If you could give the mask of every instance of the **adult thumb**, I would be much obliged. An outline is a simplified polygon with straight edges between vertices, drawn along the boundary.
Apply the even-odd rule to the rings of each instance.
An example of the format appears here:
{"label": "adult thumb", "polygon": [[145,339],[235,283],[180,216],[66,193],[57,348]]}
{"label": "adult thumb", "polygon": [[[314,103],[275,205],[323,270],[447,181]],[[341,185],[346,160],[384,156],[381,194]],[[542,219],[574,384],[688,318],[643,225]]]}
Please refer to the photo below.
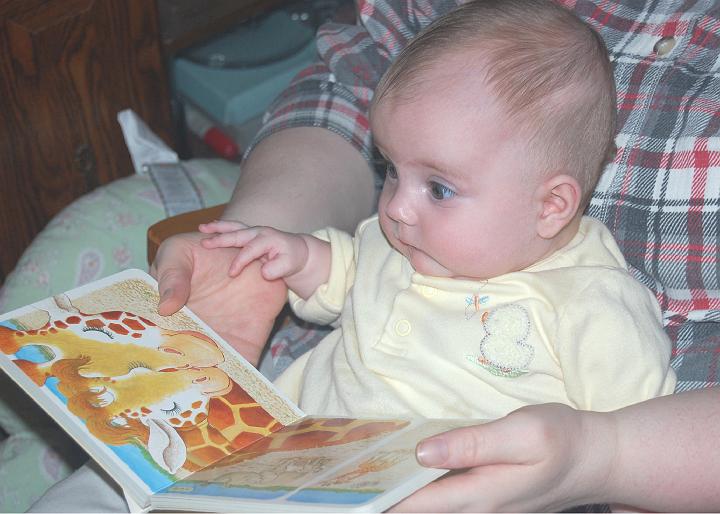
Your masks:
{"label": "adult thumb", "polygon": [[479,443],[475,437],[475,433],[478,427],[468,427],[470,428],[457,429],[430,437],[420,442],[416,448],[416,458],[422,466],[452,469],[462,468],[477,465],[478,449]]}
{"label": "adult thumb", "polygon": [[507,417],[499,420],[456,429],[433,436],[423,440],[416,446],[416,457],[419,463],[424,466],[451,469],[459,469],[499,463],[517,463],[523,461],[524,454],[517,446],[525,446],[521,439],[514,438],[511,434],[514,430],[514,423],[508,423]]}

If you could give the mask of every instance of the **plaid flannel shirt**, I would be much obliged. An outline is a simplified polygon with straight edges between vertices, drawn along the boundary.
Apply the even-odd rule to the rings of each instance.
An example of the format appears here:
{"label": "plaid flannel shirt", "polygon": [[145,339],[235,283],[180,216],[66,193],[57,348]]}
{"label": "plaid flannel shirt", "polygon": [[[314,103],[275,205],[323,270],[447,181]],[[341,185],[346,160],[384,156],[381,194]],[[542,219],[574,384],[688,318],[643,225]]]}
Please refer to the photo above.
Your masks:
{"label": "plaid flannel shirt", "polygon": [[[614,66],[618,98],[617,157],[606,168],[586,212],[607,224],[620,246],[635,277],[655,292],[662,308],[665,326],[675,345],[672,363],[678,374],[678,391],[719,384],[718,365],[720,354],[720,266],[718,259],[720,184],[720,5],[714,0],[660,0],[649,3],[630,0],[558,0],[595,28],[604,38]],[[356,25],[326,24],[318,31],[317,43],[320,61],[300,73],[270,108],[258,140],[289,126],[318,126],[336,132],[353,144],[370,162],[374,158],[367,111],[374,87],[391,61],[414,35],[439,15],[456,6],[455,0],[359,0],[359,20]]]}

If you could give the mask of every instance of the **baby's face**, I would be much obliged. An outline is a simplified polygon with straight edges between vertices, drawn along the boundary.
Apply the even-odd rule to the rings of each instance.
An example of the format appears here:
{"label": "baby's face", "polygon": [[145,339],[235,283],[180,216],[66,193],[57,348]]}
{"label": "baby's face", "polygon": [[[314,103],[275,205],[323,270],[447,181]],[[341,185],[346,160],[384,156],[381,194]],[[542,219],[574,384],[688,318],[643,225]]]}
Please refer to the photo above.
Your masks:
{"label": "baby's face", "polygon": [[375,142],[389,163],[379,206],[380,224],[391,245],[407,257],[416,271],[424,275],[463,278],[485,279],[526,268],[536,260],[538,243],[535,222],[542,203],[534,197],[538,181],[527,164],[529,155],[521,135],[506,122],[504,114],[492,101],[493,95],[481,84],[433,87],[432,78],[413,99],[399,99],[391,94],[375,105],[370,119]]}

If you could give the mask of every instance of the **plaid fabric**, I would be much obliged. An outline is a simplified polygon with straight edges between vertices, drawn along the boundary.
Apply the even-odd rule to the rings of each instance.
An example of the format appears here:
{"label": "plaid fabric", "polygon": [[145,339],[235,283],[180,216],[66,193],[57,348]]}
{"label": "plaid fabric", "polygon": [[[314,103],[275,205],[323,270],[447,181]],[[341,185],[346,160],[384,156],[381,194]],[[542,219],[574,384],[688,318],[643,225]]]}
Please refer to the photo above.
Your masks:
{"label": "plaid fabric", "polygon": [[281,374],[290,364],[304,353],[313,348],[332,331],[331,327],[313,324],[299,319],[287,305],[278,318],[276,325],[276,329],[272,335],[270,348],[272,364],[272,371],[269,377],[273,380]]}
{"label": "plaid fabric", "polygon": [[[588,208],[588,213],[604,222],[614,234],[636,277],[656,293],[664,314],[665,326],[675,344],[673,363],[679,378],[678,391],[720,383],[717,360],[720,356],[720,265],[718,261],[720,182],[720,4],[713,0],[656,0],[652,2],[601,0],[558,0],[594,27],[605,39],[615,68],[619,115],[616,159],[605,171]],[[373,155],[367,112],[373,89],[389,63],[418,31],[440,14],[456,5],[453,0],[359,0],[360,22],[356,25],[325,24],[318,32],[319,63],[305,70],[272,106],[258,140],[281,129],[294,126],[319,126],[340,134],[358,148],[369,161]],[[675,47],[663,57],[653,50],[662,37],[674,37]]]}

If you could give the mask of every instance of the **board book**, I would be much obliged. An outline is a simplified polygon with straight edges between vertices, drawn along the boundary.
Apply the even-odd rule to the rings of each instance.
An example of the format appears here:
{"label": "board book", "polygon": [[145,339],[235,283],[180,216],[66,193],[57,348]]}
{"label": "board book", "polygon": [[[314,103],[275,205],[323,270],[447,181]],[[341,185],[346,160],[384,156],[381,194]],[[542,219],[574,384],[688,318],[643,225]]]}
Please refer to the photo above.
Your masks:
{"label": "board book", "polygon": [[157,282],[141,270],[127,270],[0,316],[0,367],[25,391],[121,485],[132,510],[237,511],[383,511],[446,471],[421,467],[415,460],[415,444],[426,436],[478,421],[328,418],[307,416],[214,331],[186,308],[166,318],[157,314]]}

